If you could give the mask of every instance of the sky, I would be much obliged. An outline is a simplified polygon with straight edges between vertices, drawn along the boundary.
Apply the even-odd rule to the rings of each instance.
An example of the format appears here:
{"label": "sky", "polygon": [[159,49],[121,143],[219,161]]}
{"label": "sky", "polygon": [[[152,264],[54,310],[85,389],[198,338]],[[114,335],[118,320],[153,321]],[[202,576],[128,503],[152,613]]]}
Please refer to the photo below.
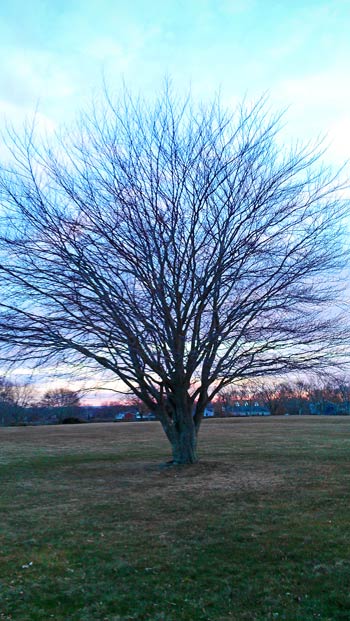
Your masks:
{"label": "sky", "polygon": [[25,0],[2,0],[0,6],[0,116],[2,125],[9,121],[19,125],[38,108],[38,121],[50,129],[68,123],[99,94],[104,78],[112,92],[117,92],[124,81],[134,91],[151,96],[159,89],[165,77],[171,78],[175,91],[180,92],[191,90],[195,99],[208,99],[219,91],[226,105],[234,106],[244,97],[253,100],[267,92],[272,110],[286,109],[284,133],[285,140],[307,140],[325,136],[328,144],[327,162],[340,166],[350,156],[350,0]]}
{"label": "sky", "polygon": [[158,89],[165,76],[170,76],[177,91],[191,89],[196,99],[210,98],[218,89],[229,106],[246,96],[253,99],[268,91],[273,110],[287,109],[285,135],[303,140],[325,135],[330,143],[329,154],[333,161],[340,163],[349,157],[348,140],[350,133],[350,85],[348,68],[350,59],[350,0],[40,0],[2,0],[0,8],[0,117],[19,124],[38,107],[41,121],[51,127],[68,122],[99,92],[104,77],[113,91],[118,91],[123,80],[134,90],[150,96]]}

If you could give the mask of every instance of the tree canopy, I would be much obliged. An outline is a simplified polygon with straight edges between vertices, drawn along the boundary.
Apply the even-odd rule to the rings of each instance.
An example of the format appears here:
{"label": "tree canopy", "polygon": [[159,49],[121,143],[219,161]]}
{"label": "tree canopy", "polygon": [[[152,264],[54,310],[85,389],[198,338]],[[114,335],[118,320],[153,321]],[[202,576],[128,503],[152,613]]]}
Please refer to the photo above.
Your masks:
{"label": "tree canopy", "polygon": [[47,391],[44,394],[40,404],[42,407],[55,408],[67,408],[76,407],[76,408],[80,406],[80,395],[78,391],[62,387],[64,388],[54,388]]}
{"label": "tree canopy", "polygon": [[174,463],[196,462],[196,439],[206,404],[226,385],[256,376],[268,376],[329,365],[341,356],[343,335],[333,306],[339,292],[336,274],[343,266],[342,236],[344,208],[339,181],[320,165],[318,152],[313,147],[281,149],[278,118],[267,115],[263,102],[231,112],[223,109],[217,99],[210,105],[197,105],[189,98],[180,101],[167,88],[152,105],[127,93],[114,103],[107,95],[105,105],[82,115],[74,129],[50,142],[36,139],[34,129],[28,126],[23,135],[13,134],[11,146],[14,164],[3,168],[0,178],[1,217],[0,240],[0,341],[5,359],[36,360],[57,359],[104,368],[116,376],[157,415],[172,446]]}

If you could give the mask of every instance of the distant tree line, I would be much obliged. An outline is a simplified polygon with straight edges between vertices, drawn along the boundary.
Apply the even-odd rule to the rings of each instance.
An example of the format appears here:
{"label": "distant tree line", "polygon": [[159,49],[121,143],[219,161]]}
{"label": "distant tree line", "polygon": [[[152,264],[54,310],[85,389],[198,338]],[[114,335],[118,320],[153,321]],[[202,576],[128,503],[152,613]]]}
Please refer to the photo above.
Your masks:
{"label": "distant tree line", "polygon": [[79,410],[81,402],[81,398],[79,392],[68,388],[57,388],[48,390],[41,396],[38,395],[33,386],[29,383],[21,384],[0,376],[0,425],[18,425],[37,420],[44,422],[63,422],[66,418],[79,416]]}
{"label": "distant tree line", "polygon": [[300,381],[290,382],[285,382],[272,386],[262,385],[254,389],[246,387],[230,387],[221,392],[214,408],[218,415],[224,415],[229,406],[236,404],[253,402],[267,407],[272,415],[340,414],[350,415],[350,382],[335,380],[321,383]]}
{"label": "distant tree line", "polygon": [[[82,394],[68,387],[50,389],[40,396],[36,392],[31,384],[19,384],[0,376],[0,426],[31,424],[57,424],[71,422],[115,420],[117,414],[121,413],[138,414],[140,420],[149,420],[149,412],[142,401],[133,396],[122,402],[114,401],[94,406],[84,406],[81,401]],[[272,415],[350,415],[350,381],[333,380],[320,383],[303,381],[285,382],[272,386],[264,385],[256,386],[228,387],[220,393],[212,404],[214,415],[218,417],[231,416],[234,406],[252,404],[266,407]]]}

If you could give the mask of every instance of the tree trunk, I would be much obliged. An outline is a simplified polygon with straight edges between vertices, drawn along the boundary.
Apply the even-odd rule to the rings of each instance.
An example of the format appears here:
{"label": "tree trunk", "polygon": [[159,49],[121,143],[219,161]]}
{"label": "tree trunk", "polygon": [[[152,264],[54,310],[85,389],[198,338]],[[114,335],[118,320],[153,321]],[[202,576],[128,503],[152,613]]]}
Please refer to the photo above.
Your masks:
{"label": "tree trunk", "polygon": [[173,454],[173,464],[192,464],[197,462],[197,437],[194,425],[181,425],[181,429],[174,431],[173,438],[171,442]]}
{"label": "tree trunk", "polygon": [[172,464],[192,464],[198,462],[197,453],[197,430],[192,417],[192,412],[188,412],[187,415],[181,417],[177,416],[175,420],[165,422],[164,418],[160,417],[165,432],[168,438],[172,448]]}

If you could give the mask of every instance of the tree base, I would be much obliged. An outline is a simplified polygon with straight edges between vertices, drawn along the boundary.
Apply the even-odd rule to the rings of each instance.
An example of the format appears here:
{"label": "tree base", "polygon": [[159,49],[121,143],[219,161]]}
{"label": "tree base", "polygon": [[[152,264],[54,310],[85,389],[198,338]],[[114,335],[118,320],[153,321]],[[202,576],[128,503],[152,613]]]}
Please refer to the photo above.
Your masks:
{"label": "tree base", "polygon": [[193,461],[181,461],[183,462],[177,461],[173,459],[163,463],[158,466],[162,469],[168,469],[175,468],[180,466],[193,465],[199,463],[199,460]]}

